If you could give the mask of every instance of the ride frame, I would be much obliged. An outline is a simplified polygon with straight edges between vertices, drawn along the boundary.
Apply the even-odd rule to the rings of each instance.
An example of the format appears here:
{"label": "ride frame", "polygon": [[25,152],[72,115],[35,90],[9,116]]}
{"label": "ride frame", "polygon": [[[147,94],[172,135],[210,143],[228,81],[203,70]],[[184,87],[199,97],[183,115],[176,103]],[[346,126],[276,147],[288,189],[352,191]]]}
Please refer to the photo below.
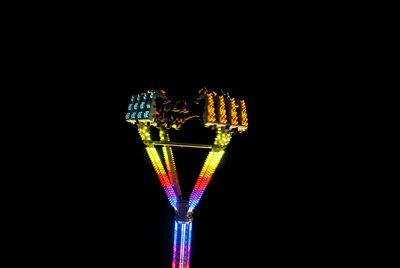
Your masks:
{"label": "ride frame", "polygon": [[[150,125],[143,123],[138,123],[138,129],[141,139],[146,147],[146,151],[156,172],[169,201],[175,212],[174,236],[172,268],[189,268],[190,262],[191,238],[192,230],[193,212],[200,200],[208,184],[224,153],[224,151],[231,139],[233,133],[229,129],[222,127],[216,127],[216,136],[213,145],[198,144],[171,142],[166,128],[159,127],[159,133],[160,141],[152,141],[150,133]],[[207,149],[211,149],[210,150],[201,170],[189,199],[183,201],[177,172],[172,150],[172,146]],[[167,171],[165,169],[158,152],[154,146],[162,146],[162,150]]]}

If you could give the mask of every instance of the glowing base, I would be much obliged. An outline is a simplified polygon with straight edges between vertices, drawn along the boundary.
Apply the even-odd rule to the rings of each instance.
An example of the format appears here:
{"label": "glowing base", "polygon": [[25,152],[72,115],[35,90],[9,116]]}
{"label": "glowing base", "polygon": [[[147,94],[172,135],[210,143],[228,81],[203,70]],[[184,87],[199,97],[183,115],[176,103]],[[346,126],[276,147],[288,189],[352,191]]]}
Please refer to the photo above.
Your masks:
{"label": "glowing base", "polygon": [[172,268],[189,268],[190,258],[191,239],[192,227],[192,221],[183,222],[181,221],[175,220],[174,234],[173,255]]}

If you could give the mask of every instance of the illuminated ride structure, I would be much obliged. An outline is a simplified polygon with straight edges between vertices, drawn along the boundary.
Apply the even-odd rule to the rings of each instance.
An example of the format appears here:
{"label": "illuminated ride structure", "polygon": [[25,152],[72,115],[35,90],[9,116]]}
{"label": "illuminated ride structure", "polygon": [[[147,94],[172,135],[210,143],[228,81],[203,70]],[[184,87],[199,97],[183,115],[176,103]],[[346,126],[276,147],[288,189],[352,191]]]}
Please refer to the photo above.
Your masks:
{"label": "illuminated ride structure", "polygon": [[[174,238],[172,268],[189,268],[193,212],[200,200],[230,141],[233,134],[242,132],[247,130],[248,126],[247,114],[244,100],[237,100],[224,93],[219,94],[205,89],[200,89],[198,97],[193,100],[175,99],[168,97],[164,91],[149,90],[143,93],[132,96],[126,116],[126,121],[137,125],[140,136],[146,147],[146,150],[169,201],[175,212]],[[195,148],[210,149],[196,182],[193,190],[188,200],[182,200],[182,195],[172,149],[173,146]],[[167,131],[172,128],[178,130],[188,119],[198,118],[204,126],[216,132],[216,137],[212,145],[171,142]],[[152,141],[150,130],[151,125],[159,130],[160,141]],[[162,146],[162,152],[165,162],[165,167],[157,151],[156,146]]]}

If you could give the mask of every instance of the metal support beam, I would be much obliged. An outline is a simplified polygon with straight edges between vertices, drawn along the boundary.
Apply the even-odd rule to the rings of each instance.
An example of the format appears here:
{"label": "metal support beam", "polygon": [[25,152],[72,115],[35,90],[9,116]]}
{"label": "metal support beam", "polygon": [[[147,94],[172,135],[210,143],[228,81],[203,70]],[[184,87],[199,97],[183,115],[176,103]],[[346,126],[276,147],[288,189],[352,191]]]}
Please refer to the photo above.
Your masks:
{"label": "metal support beam", "polygon": [[213,145],[199,144],[183,143],[177,142],[168,142],[154,141],[151,143],[155,146],[168,146],[185,147],[195,148],[206,149],[212,149],[213,147]]}

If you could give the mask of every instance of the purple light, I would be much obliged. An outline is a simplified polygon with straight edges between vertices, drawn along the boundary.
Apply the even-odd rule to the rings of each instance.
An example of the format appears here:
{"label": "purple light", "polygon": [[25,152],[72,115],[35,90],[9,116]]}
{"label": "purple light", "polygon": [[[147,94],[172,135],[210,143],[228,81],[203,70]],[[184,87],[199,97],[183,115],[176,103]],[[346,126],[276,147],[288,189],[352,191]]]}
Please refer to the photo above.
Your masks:
{"label": "purple light", "polygon": [[189,268],[191,242],[192,222],[184,222],[175,220],[174,236],[173,255],[172,268]]}

